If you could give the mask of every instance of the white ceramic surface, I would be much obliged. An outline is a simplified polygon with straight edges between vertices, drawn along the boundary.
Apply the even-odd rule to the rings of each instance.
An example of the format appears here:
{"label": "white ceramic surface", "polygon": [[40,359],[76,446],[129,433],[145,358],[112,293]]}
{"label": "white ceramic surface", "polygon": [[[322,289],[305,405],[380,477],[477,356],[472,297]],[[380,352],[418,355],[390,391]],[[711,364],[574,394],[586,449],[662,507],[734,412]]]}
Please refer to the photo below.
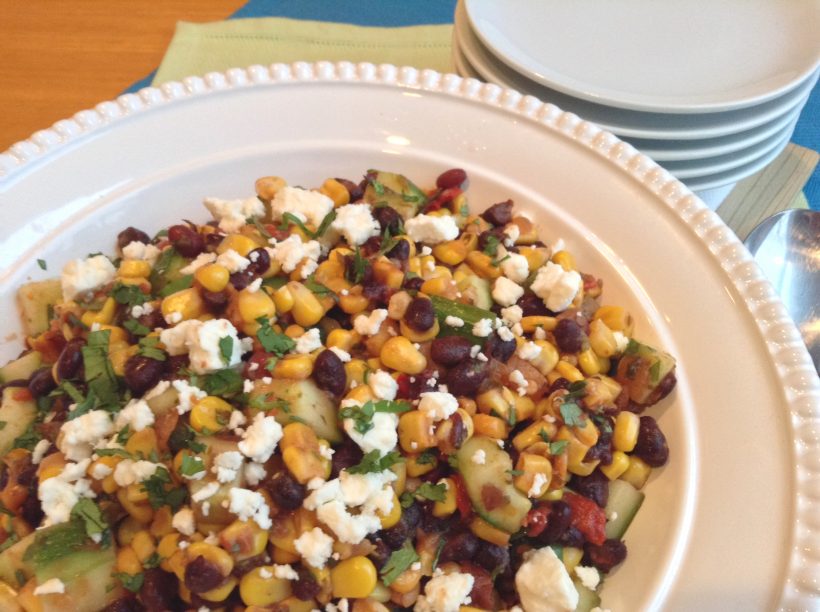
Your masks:
{"label": "white ceramic surface", "polygon": [[820,5],[814,1],[774,0],[632,0],[619,2],[544,0],[466,0],[469,17],[474,29],[493,54],[530,79],[569,95],[612,106],[654,112],[689,113],[722,111],[752,106],[779,96],[805,78],[817,67],[820,51],[817,27],[820,22]]}
{"label": "white ceramic surface", "polygon": [[485,47],[472,30],[463,2],[459,1],[456,8],[454,19],[455,44],[472,66],[484,80],[534,96],[557,105],[592,121],[621,137],[666,140],[685,140],[715,138],[737,133],[765,125],[780,118],[785,114],[799,111],[805,103],[820,73],[820,69],[816,70],[787,92],[770,100],[751,107],[735,110],[697,114],[670,114],[647,112],[612,107],[571,96],[538,84],[516,72],[501,62]]}
{"label": "white ceramic surface", "polygon": [[[4,232],[0,244],[0,311],[4,331],[0,352],[7,358],[20,348],[13,293],[22,280],[53,275],[70,257],[113,248],[116,231],[134,223],[149,233],[184,217],[204,219],[203,196],[239,197],[251,193],[255,177],[275,173],[296,184],[317,185],[328,176],[356,177],[372,166],[398,170],[429,186],[442,169],[460,165],[470,174],[470,204],[477,209],[509,196],[538,221],[546,238],[563,237],[582,268],[605,279],[606,302],[624,304],[636,318],[636,334],[679,357],[679,384],[674,394],[650,410],[665,430],[672,450],[669,464],[654,474],[646,489],[647,499],[626,538],[631,553],[626,563],[609,577],[603,591],[604,606],[614,610],[734,610],[807,609],[814,606],[820,579],[820,512],[820,446],[813,426],[820,417],[820,386],[798,333],[772,289],[734,234],[683,185],[635,149],[595,126],[536,99],[471,79],[395,66],[322,62],[236,69],[148,89],[96,106],[35,135],[0,156],[0,204],[4,212]],[[50,271],[39,270],[36,258],[46,259]]]}

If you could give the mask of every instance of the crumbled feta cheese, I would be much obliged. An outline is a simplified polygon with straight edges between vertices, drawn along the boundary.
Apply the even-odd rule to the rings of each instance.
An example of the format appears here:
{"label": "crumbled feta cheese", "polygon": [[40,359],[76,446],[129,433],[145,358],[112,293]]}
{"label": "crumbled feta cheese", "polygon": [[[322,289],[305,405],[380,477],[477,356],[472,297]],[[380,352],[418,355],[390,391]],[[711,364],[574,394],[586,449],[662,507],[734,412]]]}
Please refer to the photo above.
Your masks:
{"label": "crumbled feta cheese", "polygon": [[544,612],[571,611],[576,609],[579,599],[578,593],[563,563],[551,548],[547,546],[532,552],[524,561],[515,576],[515,582],[523,608],[528,612]]}
{"label": "crumbled feta cheese", "polygon": [[371,336],[377,334],[382,324],[387,317],[388,311],[385,309],[374,309],[369,315],[361,314],[356,317],[354,321],[354,330],[358,333],[364,336]]}
{"label": "crumbled feta cheese", "polygon": [[245,290],[249,293],[255,293],[261,289],[263,279],[260,277],[257,278],[248,285]]}
{"label": "crumbled feta cheese", "polygon": [[313,239],[303,243],[299,236],[295,234],[291,234],[287,239],[277,242],[272,249],[271,258],[280,263],[283,272],[289,273],[296,269],[299,264],[304,261],[301,272],[302,278],[306,278],[315,271],[318,265],[317,262],[321,254],[321,244]]}
{"label": "crumbled feta cheese", "polygon": [[493,329],[493,323],[491,319],[486,318],[480,320],[473,325],[472,331],[473,335],[480,337],[485,337],[489,336]]}
{"label": "crumbled feta cheese", "polygon": [[424,594],[418,598],[414,607],[414,612],[457,612],[462,605],[466,605],[471,601],[469,596],[474,584],[474,577],[468,573],[455,572],[447,574],[442,573],[434,576],[425,586]]}
{"label": "crumbled feta cheese", "polygon": [[525,282],[529,274],[529,267],[528,260],[522,255],[514,253],[509,253],[506,258],[499,264],[504,275],[512,281],[519,284]]}
{"label": "crumbled feta cheese", "polygon": [[34,448],[32,452],[31,460],[34,465],[38,465],[42,460],[51,445],[50,441],[46,439],[41,439],[43,440],[38,441]]}
{"label": "crumbled feta cheese", "polygon": [[255,486],[266,477],[267,473],[262,463],[250,462],[245,465],[244,472],[245,478],[248,484],[252,486]]}
{"label": "crumbled feta cheese", "polygon": [[336,217],[330,226],[343,236],[349,245],[360,245],[367,241],[370,237],[379,235],[381,230],[379,224],[372,215],[369,204],[347,204],[336,209]]}
{"label": "crumbled feta cheese", "polygon": [[610,521],[614,521],[618,518],[618,514],[616,511],[612,511],[608,516],[608,520]]}
{"label": "crumbled feta cheese", "polygon": [[575,567],[575,573],[581,582],[583,586],[593,591],[597,588],[600,582],[600,575],[596,567],[579,565]]}
{"label": "crumbled feta cheese", "polygon": [[235,273],[243,271],[251,264],[250,260],[241,255],[236,251],[232,249],[228,249],[217,257],[216,263],[226,268],[231,273]]}
{"label": "crumbled feta cheese", "polygon": [[191,494],[191,500],[198,503],[208,499],[216,494],[220,487],[219,483],[214,481],[206,484]]}
{"label": "crumbled feta cheese", "polygon": [[270,458],[283,434],[281,425],[272,417],[260,412],[255,415],[252,424],[248,427],[243,435],[243,439],[238,444],[239,450],[253,461],[259,463],[264,463]]}
{"label": "crumbled feta cheese", "polygon": [[111,420],[109,413],[103,410],[94,410],[66,422],[62,425],[58,439],[58,447],[68,460],[75,461],[85,459],[91,456],[92,448],[103,439],[111,435],[114,431],[114,426]]}
{"label": "crumbled feta cheese", "polygon": [[630,339],[626,335],[619,331],[612,331],[616,344],[616,354],[622,354],[626,349],[629,343]]}
{"label": "crumbled feta cheese", "polygon": [[523,317],[523,311],[521,307],[517,305],[513,305],[508,307],[501,309],[501,313],[503,321],[509,325],[513,325],[519,323]]}
{"label": "crumbled feta cheese", "polygon": [[445,241],[452,240],[458,237],[459,230],[453,217],[449,215],[443,216],[436,216],[421,214],[406,221],[404,225],[406,233],[414,242],[420,242],[429,245],[434,245]]}
{"label": "crumbled feta cheese", "polygon": [[559,237],[555,242],[550,245],[550,249],[551,255],[555,255],[557,253],[566,249],[565,241]]}
{"label": "crumbled feta cheese", "polygon": [[471,458],[472,462],[479,465],[484,465],[486,461],[486,452],[482,449],[477,449]]}
{"label": "crumbled feta cheese", "polygon": [[154,307],[149,301],[144,304],[140,305],[134,305],[131,309],[130,313],[133,318],[138,318],[144,315],[150,314],[154,312]]}
{"label": "crumbled feta cheese", "polygon": [[35,588],[33,594],[36,596],[54,594],[60,594],[65,593],[65,584],[58,578],[51,578]]}
{"label": "crumbled feta cheese", "polygon": [[[383,455],[394,449],[398,441],[397,429],[399,420],[398,415],[392,413],[376,412],[371,419],[372,428],[363,434],[356,430],[355,421],[351,418],[343,419],[343,426],[349,437],[366,453],[377,450]],[[341,408],[347,407],[344,400]]]}
{"label": "crumbled feta cheese", "polygon": [[269,508],[264,498],[260,493],[251,490],[235,487],[230,489],[229,494],[229,511],[237,516],[240,520],[247,521],[253,519],[261,529],[270,529],[272,522],[269,516]]}
{"label": "crumbled feta cheese", "polygon": [[346,351],[338,347],[333,346],[328,349],[333,352],[343,363],[349,362],[351,359],[351,355]]}
{"label": "crumbled feta cheese", "polygon": [[333,455],[335,452],[331,447],[320,444],[318,453],[324,458],[328,460],[332,460]]}
{"label": "crumbled feta cheese", "polygon": [[546,331],[541,327],[537,327],[534,332],[534,333],[533,337],[537,340],[546,340],[547,336]]}
{"label": "crumbled feta cheese", "polygon": [[302,533],[298,538],[294,540],[294,546],[296,550],[308,564],[315,568],[320,569],[324,568],[327,561],[331,556],[333,551],[333,539],[318,527],[314,527],[312,530]]}
{"label": "crumbled feta cheese", "polygon": [[504,227],[503,233],[505,234],[504,243],[505,246],[510,247],[514,246],[514,245],[520,236],[520,229],[517,224],[511,223]]}
{"label": "crumbled feta cheese", "polygon": [[424,413],[434,421],[438,421],[446,419],[458,410],[458,401],[451,393],[433,392],[420,393],[420,400],[418,406],[418,410]]}
{"label": "crumbled feta cheese", "polygon": [[523,373],[519,370],[516,369],[509,373],[509,381],[518,386],[518,393],[522,396],[526,394],[528,389],[529,384]]}
{"label": "crumbled feta cheese", "polygon": [[121,487],[126,487],[132,484],[143,482],[151,477],[156,473],[157,469],[165,469],[164,466],[149,461],[141,460],[136,461],[126,458],[117,463],[113,475],[115,482]]}
{"label": "crumbled feta cheese", "polygon": [[476,358],[479,353],[481,352],[481,348],[483,348],[479,345],[473,345],[470,350],[470,354],[471,358]]}
{"label": "crumbled feta cheese", "polygon": [[495,301],[502,306],[508,307],[516,303],[524,294],[524,289],[515,282],[503,276],[496,279],[492,290],[492,296]]}
{"label": "crumbled feta cheese", "polygon": [[536,473],[533,478],[533,480],[527,494],[531,498],[536,498],[543,494],[543,488],[548,484],[548,480],[545,474],[540,473]]}
{"label": "crumbled feta cheese", "polygon": [[62,270],[61,283],[64,301],[69,301],[74,299],[79,295],[97,289],[113,280],[116,275],[116,269],[108,258],[103,255],[95,255],[84,260],[80,259],[75,259],[67,263]]}
{"label": "crumbled feta cheese", "polygon": [[183,317],[181,312],[176,311],[172,311],[164,316],[165,321],[170,325],[174,325],[182,321]]}
{"label": "crumbled feta cheese", "polygon": [[527,361],[531,361],[538,358],[542,352],[542,347],[531,341],[524,342],[518,349],[517,352],[518,357]]}
{"label": "crumbled feta cheese", "polygon": [[147,261],[152,267],[162,251],[154,245],[136,241],[132,241],[122,249],[123,260]]}
{"label": "crumbled feta cheese", "polygon": [[554,312],[560,312],[567,309],[572,303],[582,286],[582,280],[580,274],[574,270],[567,272],[559,265],[549,261],[539,269],[531,286],[531,290],[544,301],[547,308]]}
{"label": "crumbled feta cheese", "polygon": [[218,222],[220,229],[227,233],[236,233],[246,223],[246,219],[252,217],[262,217],[265,213],[265,208],[263,203],[256,197],[241,199],[226,200],[210,197],[204,200],[204,205]]}
{"label": "crumbled feta cheese", "polygon": [[[231,322],[226,319],[215,319],[203,321],[193,319],[184,321],[175,327],[163,330],[160,334],[160,340],[170,355],[174,356],[188,352],[192,372],[199,374],[205,374],[214,371],[240,364],[242,353],[242,347],[238,337],[236,329]],[[225,338],[231,338],[230,355],[226,362],[219,343]]]}
{"label": "crumbled feta cheese", "polygon": [[307,331],[296,340],[295,352],[301,354],[308,354],[317,349],[322,347],[322,344],[320,336],[320,331],[318,328],[314,328]]}
{"label": "crumbled feta cheese", "polygon": [[417,561],[412,564],[411,563],[410,569],[414,571],[418,571],[421,570],[422,565],[420,561]]}
{"label": "crumbled feta cheese", "polygon": [[191,536],[196,532],[194,512],[189,507],[184,507],[174,514],[172,521],[172,527],[184,535]]}
{"label": "crumbled feta cheese", "polygon": [[269,579],[271,578],[275,575],[265,567],[261,567],[259,571],[259,577],[265,579]]}
{"label": "crumbled feta cheese", "polygon": [[254,381],[249,379],[245,379],[243,382],[243,392],[247,394],[252,392],[255,386]]}
{"label": "crumbled feta cheese", "polygon": [[121,430],[128,426],[131,431],[138,432],[154,424],[155,420],[154,414],[148,404],[144,399],[132,399],[125,406],[116,416],[114,426],[117,430]]}
{"label": "crumbled feta cheese", "polygon": [[286,186],[278,191],[271,202],[271,213],[274,221],[281,220],[285,213],[290,213],[301,217],[306,221],[317,228],[325,217],[334,207],[333,200],[320,192],[307,190],[296,187]]}
{"label": "crumbled feta cheese", "polygon": [[368,383],[375,396],[379,399],[390,400],[394,400],[398,391],[398,383],[389,373],[383,370],[376,370],[375,372],[371,372],[368,377]]}
{"label": "crumbled feta cheese", "polygon": [[181,415],[190,411],[194,403],[207,396],[206,392],[190,384],[184,380],[176,380],[171,383],[173,387],[177,392],[177,412]]}
{"label": "crumbled feta cheese", "polygon": [[242,467],[244,459],[240,453],[236,451],[226,451],[217,455],[214,459],[211,471],[216,474],[218,482],[225,483],[234,481],[239,471]]}
{"label": "crumbled feta cheese", "polygon": [[81,497],[95,497],[95,493],[91,488],[91,481],[83,477],[91,462],[90,458],[86,458],[76,463],[67,463],[60,474],[47,479],[38,484],[38,498],[45,516],[43,525],[52,525],[69,521],[71,510]]}
{"label": "crumbled feta cheese", "polygon": [[186,266],[180,269],[180,273],[184,275],[190,275],[195,273],[199,269],[211,263],[213,263],[217,260],[217,256],[215,253],[207,252],[200,253],[200,254]]}
{"label": "crumbled feta cheese", "polygon": [[509,328],[505,327],[498,327],[497,334],[501,340],[506,341],[504,342],[514,340],[514,334]]}
{"label": "crumbled feta cheese", "polygon": [[464,326],[464,320],[456,316],[448,315],[445,319],[445,324],[451,327],[459,328]]}
{"label": "crumbled feta cheese", "polygon": [[97,462],[91,469],[90,472],[91,477],[96,480],[102,480],[109,475],[113,473],[113,468],[105,464]]}
{"label": "crumbled feta cheese", "polygon": [[274,571],[273,573],[276,578],[294,581],[299,580],[299,576],[297,572],[293,569],[291,565],[280,565],[276,564],[278,565],[274,565]]}

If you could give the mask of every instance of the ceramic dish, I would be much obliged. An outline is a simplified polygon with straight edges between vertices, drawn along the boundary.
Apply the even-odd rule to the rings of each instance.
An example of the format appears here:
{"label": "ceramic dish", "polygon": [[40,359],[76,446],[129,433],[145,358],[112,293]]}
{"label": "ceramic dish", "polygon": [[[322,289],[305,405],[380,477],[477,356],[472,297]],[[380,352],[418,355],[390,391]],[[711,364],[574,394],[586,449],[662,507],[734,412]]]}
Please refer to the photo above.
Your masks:
{"label": "ceramic dish", "polygon": [[[13,293],[22,280],[53,275],[72,256],[111,249],[116,232],[136,220],[149,233],[178,218],[202,215],[202,196],[245,197],[256,177],[272,173],[309,185],[328,175],[354,176],[371,167],[395,168],[429,185],[443,168],[463,167],[471,178],[471,203],[477,209],[510,196],[550,234],[562,237],[576,254],[579,266],[605,278],[608,299],[628,307],[636,319],[636,332],[678,356],[680,378],[674,397],[651,410],[667,434],[672,454],[669,464],[648,483],[644,505],[626,537],[629,561],[609,577],[602,594],[605,607],[616,610],[755,610],[811,607],[820,576],[816,544],[820,529],[820,447],[813,425],[820,416],[820,385],[795,327],[767,281],[733,233],[686,188],[656,164],[610,134],[538,100],[471,79],[429,71],[364,64],[299,64],[231,70],[122,96],[36,134],[0,156],[0,191],[5,229],[0,246],[2,357],[11,357],[20,347]],[[48,272],[39,269],[36,259],[48,261]]]}
{"label": "ceramic dish", "polygon": [[474,30],[495,56],[526,77],[545,86],[579,98],[620,108],[665,113],[697,113],[723,111],[754,106],[783,94],[812,73],[818,65],[818,42],[816,28],[820,14],[818,3],[783,0],[724,0],[720,2],[681,0],[635,0],[624,3],[603,3],[590,0],[567,2],[543,0],[466,0],[467,11]]}
{"label": "ceramic dish", "polygon": [[662,140],[687,140],[719,137],[744,131],[764,125],[781,117],[785,114],[797,111],[804,105],[817,78],[818,72],[814,71],[788,92],[756,106],[737,110],[689,115],[674,115],[622,109],[592,102],[547,88],[526,78],[501,62],[485,47],[472,30],[462,2],[455,8],[454,29],[456,44],[474,70],[485,80],[535,96],[578,114],[623,137],[646,138]]}

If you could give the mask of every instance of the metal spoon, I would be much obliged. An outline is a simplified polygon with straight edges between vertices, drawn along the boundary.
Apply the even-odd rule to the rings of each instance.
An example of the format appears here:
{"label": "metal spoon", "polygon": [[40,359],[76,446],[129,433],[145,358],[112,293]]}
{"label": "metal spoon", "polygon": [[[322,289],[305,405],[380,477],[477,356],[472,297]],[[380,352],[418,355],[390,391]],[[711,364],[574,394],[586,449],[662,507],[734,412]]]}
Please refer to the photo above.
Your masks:
{"label": "metal spoon", "polygon": [[745,244],[783,301],[789,313],[798,327],[808,348],[816,370],[820,371],[820,211],[801,209],[790,209],[771,216],[756,226],[745,240]]}

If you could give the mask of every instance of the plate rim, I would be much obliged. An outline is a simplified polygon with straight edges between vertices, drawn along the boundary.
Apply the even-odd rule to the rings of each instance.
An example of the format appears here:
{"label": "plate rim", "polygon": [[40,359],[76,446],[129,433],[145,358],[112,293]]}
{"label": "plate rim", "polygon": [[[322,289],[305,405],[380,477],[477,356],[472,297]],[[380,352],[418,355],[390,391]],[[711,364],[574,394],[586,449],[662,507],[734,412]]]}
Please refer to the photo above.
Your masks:
{"label": "plate rim", "polygon": [[816,57],[814,63],[796,70],[791,79],[775,88],[764,92],[745,96],[732,101],[718,101],[691,103],[679,102],[640,101],[641,95],[622,91],[597,90],[600,93],[592,93],[582,88],[577,88],[562,81],[558,73],[552,71],[552,77],[546,76],[503,53],[487,34],[477,24],[478,19],[470,10],[469,6],[478,7],[482,1],[464,0],[465,11],[472,29],[485,46],[504,64],[524,77],[544,86],[577,98],[622,109],[658,113],[696,115],[702,113],[718,112],[748,108],[767,102],[787,93],[797,86],[820,66],[820,57]]}
{"label": "plate rim", "polygon": [[256,65],[191,77],[123,95],[80,112],[13,145],[0,156],[0,192],[18,176],[93,133],[139,113],[145,113],[180,100],[207,96],[228,90],[303,82],[376,84],[411,91],[428,91],[503,111],[582,146],[590,154],[606,160],[653,195],[659,205],[668,209],[680,224],[695,235],[745,303],[765,344],[774,377],[782,385],[790,419],[794,473],[794,521],[779,599],[780,608],[810,608],[816,603],[817,583],[820,579],[820,560],[815,544],[817,529],[794,527],[812,524],[812,503],[820,489],[820,437],[794,435],[803,427],[813,427],[820,416],[820,384],[808,352],[777,294],[733,231],[689,189],[651,159],[603,129],[549,103],[497,85],[434,70],[384,64],[319,61],[287,64]]}

